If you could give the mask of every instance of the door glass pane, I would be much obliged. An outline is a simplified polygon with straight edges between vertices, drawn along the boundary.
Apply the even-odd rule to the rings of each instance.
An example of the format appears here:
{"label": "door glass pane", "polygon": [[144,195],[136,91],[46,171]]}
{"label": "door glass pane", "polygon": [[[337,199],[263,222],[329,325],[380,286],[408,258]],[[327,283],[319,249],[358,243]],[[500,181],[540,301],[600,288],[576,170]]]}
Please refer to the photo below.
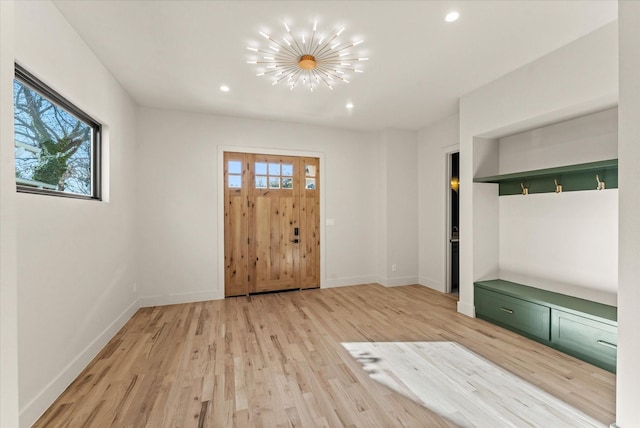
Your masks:
{"label": "door glass pane", "polygon": [[274,189],[279,189],[280,187],[280,178],[278,177],[270,177],[269,180],[269,188]]}
{"label": "door glass pane", "polygon": [[316,175],[316,166],[314,165],[306,165],[305,170],[305,175],[309,177],[315,177]]}
{"label": "door glass pane", "polygon": [[242,184],[242,182],[241,175],[229,175],[228,178],[228,187],[231,188],[241,188]]}
{"label": "door glass pane", "polygon": [[279,163],[273,164],[274,163],[269,163],[269,175],[280,175],[280,165]]}
{"label": "door glass pane", "polygon": [[312,190],[316,188],[315,182],[315,178],[306,178],[305,181],[305,188],[308,189],[312,189]]}
{"label": "door glass pane", "polygon": [[282,176],[286,176],[290,177],[293,176],[293,165],[289,164],[283,164],[282,167]]}
{"label": "door glass pane", "polygon": [[267,173],[267,163],[257,162],[255,164],[255,174],[258,175],[266,175]]}
{"label": "door glass pane", "polygon": [[228,164],[228,172],[231,174],[241,174],[242,172],[242,165],[241,161],[229,161]]}
{"label": "door glass pane", "polygon": [[267,177],[265,176],[256,176],[255,179],[255,187],[258,188],[267,188]]}
{"label": "door glass pane", "polygon": [[285,189],[292,189],[293,187],[293,183],[292,178],[287,178],[283,177],[282,180],[282,188]]}

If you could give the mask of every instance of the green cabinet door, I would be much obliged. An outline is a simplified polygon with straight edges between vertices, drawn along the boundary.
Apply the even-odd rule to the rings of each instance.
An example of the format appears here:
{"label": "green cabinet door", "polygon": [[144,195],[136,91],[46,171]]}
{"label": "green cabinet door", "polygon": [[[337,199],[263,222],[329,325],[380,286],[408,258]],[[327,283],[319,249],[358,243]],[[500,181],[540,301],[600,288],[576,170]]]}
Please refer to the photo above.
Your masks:
{"label": "green cabinet door", "polygon": [[617,345],[617,326],[608,324],[573,314],[553,309],[552,316],[551,340],[554,346],[569,354],[615,373],[616,367]]}
{"label": "green cabinet door", "polygon": [[494,322],[504,327],[534,338],[549,341],[550,337],[550,308],[545,306],[491,291],[480,287],[475,287],[475,298],[474,296],[477,317]]}

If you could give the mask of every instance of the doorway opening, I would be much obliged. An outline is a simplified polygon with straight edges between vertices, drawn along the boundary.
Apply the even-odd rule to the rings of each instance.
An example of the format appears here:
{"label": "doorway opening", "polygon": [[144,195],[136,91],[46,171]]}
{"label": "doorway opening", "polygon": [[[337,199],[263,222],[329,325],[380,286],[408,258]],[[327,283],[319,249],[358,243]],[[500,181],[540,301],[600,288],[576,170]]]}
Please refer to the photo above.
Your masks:
{"label": "doorway opening", "polygon": [[447,276],[448,280],[448,289],[451,294],[459,294],[459,241],[460,237],[459,230],[459,194],[460,190],[459,173],[459,152],[448,154],[449,188],[448,193],[449,193],[447,210],[448,214],[447,218],[448,256],[448,272]]}

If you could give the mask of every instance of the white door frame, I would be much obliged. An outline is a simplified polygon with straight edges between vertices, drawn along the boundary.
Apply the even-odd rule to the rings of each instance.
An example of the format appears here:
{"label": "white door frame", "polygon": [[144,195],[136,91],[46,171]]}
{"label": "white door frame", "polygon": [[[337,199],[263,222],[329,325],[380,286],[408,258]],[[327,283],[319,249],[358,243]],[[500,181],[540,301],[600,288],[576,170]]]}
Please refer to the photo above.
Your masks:
{"label": "white door frame", "polygon": [[446,169],[445,180],[446,184],[445,221],[445,261],[445,293],[451,293],[452,289],[451,279],[451,263],[452,243],[450,242],[452,226],[451,217],[452,213],[451,206],[451,187],[452,163],[452,155],[460,152],[459,146],[458,145],[448,148],[446,152]]}
{"label": "white door frame", "polygon": [[224,299],[225,278],[224,265],[224,190],[225,183],[224,176],[224,152],[230,152],[273,155],[304,157],[315,157],[320,159],[320,167],[321,169],[319,177],[320,197],[320,288],[324,288],[326,281],[326,272],[325,265],[326,261],[325,252],[326,248],[325,241],[325,187],[327,172],[325,160],[325,153],[321,152],[300,150],[268,148],[264,147],[240,146],[217,145],[217,178],[218,182],[217,191],[217,209],[218,219],[217,223],[218,261],[217,265],[218,269],[218,286]]}

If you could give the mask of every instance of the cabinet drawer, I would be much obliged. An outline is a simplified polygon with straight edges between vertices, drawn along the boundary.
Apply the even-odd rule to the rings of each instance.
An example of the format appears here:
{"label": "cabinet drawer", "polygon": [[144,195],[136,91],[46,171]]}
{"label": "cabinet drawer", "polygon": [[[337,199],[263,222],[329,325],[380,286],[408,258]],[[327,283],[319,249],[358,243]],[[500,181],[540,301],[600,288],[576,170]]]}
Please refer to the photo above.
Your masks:
{"label": "cabinet drawer", "polygon": [[573,314],[554,309],[552,309],[552,343],[560,347],[568,353],[602,367],[615,372],[617,349],[617,327],[615,326]]}
{"label": "cabinet drawer", "polygon": [[476,314],[481,318],[489,319],[506,327],[534,337],[548,341],[550,338],[550,308],[548,307],[491,291],[476,286],[475,293],[475,299]]}

